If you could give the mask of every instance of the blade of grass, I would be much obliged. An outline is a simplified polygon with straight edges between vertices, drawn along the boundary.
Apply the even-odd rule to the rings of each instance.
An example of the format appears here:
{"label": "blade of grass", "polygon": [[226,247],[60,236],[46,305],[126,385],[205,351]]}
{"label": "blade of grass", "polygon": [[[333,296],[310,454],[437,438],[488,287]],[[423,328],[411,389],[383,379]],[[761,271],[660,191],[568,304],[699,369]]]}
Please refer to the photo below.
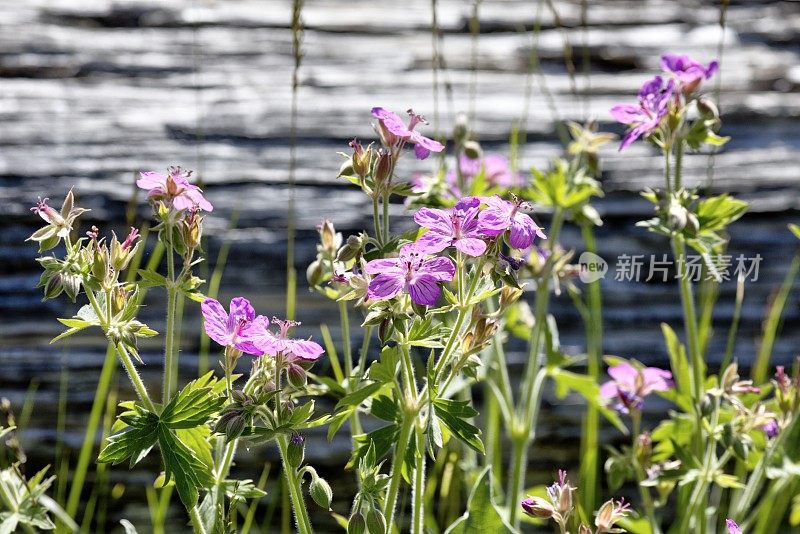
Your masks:
{"label": "blade of grass", "polygon": [[[239,534],[248,534],[252,526],[259,500],[260,499],[253,499],[250,504],[247,510],[244,521]],[[265,462],[264,467],[260,476],[256,487],[257,487],[263,490],[265,488],[271,468],[271,464],[269,462]]]}
{"label": "blade of grass", "polygon": [[756,360],[751,373],[751,377],[755,384],[762,384],[766,379],[767,373],[772,355],[774,343],[782,322],[782,315],[793,286],[800,270],[800,249],[795,254],[780,288],[772,302],[763,328],[763,333]]}

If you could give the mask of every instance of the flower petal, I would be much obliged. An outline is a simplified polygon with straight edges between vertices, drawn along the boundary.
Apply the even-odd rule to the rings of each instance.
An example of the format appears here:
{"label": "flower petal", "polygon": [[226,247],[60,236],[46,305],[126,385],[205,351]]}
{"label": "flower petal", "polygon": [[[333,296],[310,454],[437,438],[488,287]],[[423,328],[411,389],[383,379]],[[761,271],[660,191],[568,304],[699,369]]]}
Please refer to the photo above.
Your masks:
{"label": "flower petal", "polygon": [[409,284],[409,293],[413,301],[418,304],[427,306],[435,304],[439,297],[441,290],[435,277],[429,274],[421,274],[413,279]]}
{"label": "flower petal", "polygon": [[201,305],[202,314],[205,320],[204,329],[208,336],[220,345],[226,346],[229,341],[228,322],[229,315],[221,304],[216,300],[211,298],[206,298]]}
{"label": "flower petal", "polygon": [[424,261],[417,271],[418,275],[431,275],[436,281],[451,281],[455,274],[455,266],[451,259],[446,257],[434,257]]}
{"label": "flower petal", "polygon": [[368,297],[372,299],[381,300],[387,300],[392,298],[402,291],[404,285],[404,281],[402,277],[389,274],[378,274],[370,283],[368,287]]}
{"label": "flower petal", "polygon": [[455,247],[468,256],[477,257],[481,256],[486,251],[486,244],[483,240],[476,238],[463,238],[455,241]]}

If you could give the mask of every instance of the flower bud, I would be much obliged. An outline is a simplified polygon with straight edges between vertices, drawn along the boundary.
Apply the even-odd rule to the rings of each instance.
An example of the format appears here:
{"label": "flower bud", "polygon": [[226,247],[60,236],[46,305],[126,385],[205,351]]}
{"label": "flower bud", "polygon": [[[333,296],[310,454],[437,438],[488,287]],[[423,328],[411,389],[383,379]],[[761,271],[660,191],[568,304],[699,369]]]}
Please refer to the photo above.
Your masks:
{"label": "flower bud", "polygon": [[64,289],[63,283],[63,276],[60,272],[55,272],[48,278],[44,284],[44,300],[55,298],[62,293]]}
{"label": "flower bud", "polygon": [[311,287],[317,286],[323,281],[324,273],[322,262],[319,260],[315,260],[308,265],[306,272],[306,277],[309,284]]}
{"label": "flower bud", "polygon": [[382,512],[376,508],[372,508],[367,512],[366,521],[367,530],[371,534],[385,534],[387,530],[387,526],[385,518]]}
{"label": "flower bud", "polygon": [[471,160],[477,160],[481,158],[483,154],[482,149],[479,143],[475,141],[466,141],[463,145],[463,152],[464,156]]}
{"label": "flower bud", "polygon": [[190,249],[196,249],[200,247],[202,234],[202,217],[192,210],[187,217],[182,221],[181,230],[183,241],[186,247]]}
{"label": "flower bud", "polygon": [[393,321],[389,318],[384,318],[381,322],[379,328],[379,338],[383,344],[388,340],[389,340],[391,336],[394,329]]}
{"label": "flower bud", "polygon": [[382,149],[378,151],[377,161],[375,163],[373,171],[373,178],[377,188],[380,190],[384,190],[388,188],[390,181],[394,160],[392,153],[388,150]]}
{"label": "flower bud", "polygon": [[289,384],[295,388],[300,389],[305,387],[307,383],[307,375],[305,370],[300,366],[293,363],[289,365],[287,372],[287,376]]}
{"label": "flower bud", "polygon": [[121,312],[124,308],[128,297],[127,293],[123,287],[117,286],[112,289],[111,299],[112,315],[115,315]]}
{"label": "flower bud", "polygon": [[[326,511],[330,509],[332,498],[332,490],[329,484],[322,478],[317,476],[313,478],[309,488],[309,493],[316,504],[325,509]],[[363,524],[363,516],[361,519]]]}
{"label": "flower bud", "polygon": [[355,138],[350,144],[351,148],[353,148],[353,154],[351,160],[353,172],[357,175],[363,178],[369,172],[372,149],[368,146],[365,150]]}
{"label": "flower bud", "polygon": [[697,107],[699,115],[704,119],[708,120],[715,119],[719,119],[719,112],[717,107],[715,103],[711,100],[707,98],[700,98],[697,102]]}
{"label": "flower bud", "polygon": [[299,468],[304,459],[304,439],[302,435],[298,434],[293,436],[288,445],[287,450],[287,461],[290,466],[295,469]]}
{"label": "flower bud", "polygon": [[499,302],[501,311],[506,309],[515,303],[521,298],[523,291],[522,289],[509,286],[504,286],[501,291],[500,296]]}
{"label": "flower bud", "polygon": [[581,524],[578,531],[578,534],[592,534],[590,529],[587,525],[583,524]]}
{"label": "flower bud", "polygon": [[456,118],[453,135],[454,139],[457,143],[465,141],[469,135],[469,125],[468,118],[464,113],[459,113]]}
{"label": "flower bud", "polygon": [[365,534],[367,526],[363,516],[357,512],[349,517],[347,530],[347,534]]}
{"label": "flower bud", "polygon": [[325,252],[332,254],[336,253],[337,243],[337,235],[333,224],[329,219],[325,219],[316,227],[320,236],[320,240],[322,248]]}
{"label": "flower bud", "polygon": [[552,505],[543,499],[536,497],[528,497],[521,502],[521,505],[524,512],[531,516],[546,519],[548,519],[554,516],[556,512]]}
{"label": "flower bud", "polygon": [[688,217],[688,210],[675,200],[672,200],[669,205],[667,215],[667,224],[669,228],[675,231],[680,231],[684,229],[687,223]]}
{"label": "flower bud", "polygon": [[700,411],[702,416],[708,418],[713,414],[715,407],[715,400],[714,396],[710,393],[706,393],[703,397],[700,402]]}
{"label": "flower bud", "polygon": [[339,250],[337,255],[336,260],[342,262],[346,262],[355,258],[360,252],[363,245],[363,241],[361,237],[356,235],[350,235],[347,240],[346,245]]}
{"label": "flower bud", "polygon": [[69,297],[72,302],[75,302],[77,296],[80,290],[81,286],[81,279],[79,276],[71,274],[64,274],[62,283],[65,294]]}
{"label": "flower bud", "polygon": [[226,442],[230,442],[240,437],[248,425],[248,417],[240,409],[226,409],[220,416],[214,426],[214,432],[225,435]]}

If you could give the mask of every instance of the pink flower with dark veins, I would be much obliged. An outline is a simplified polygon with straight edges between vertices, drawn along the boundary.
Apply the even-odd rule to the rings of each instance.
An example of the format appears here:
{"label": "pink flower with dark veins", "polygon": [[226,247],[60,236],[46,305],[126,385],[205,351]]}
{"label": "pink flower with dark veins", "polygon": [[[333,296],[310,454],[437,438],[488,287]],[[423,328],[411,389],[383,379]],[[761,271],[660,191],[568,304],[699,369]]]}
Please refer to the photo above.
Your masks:
{"label": "pink flower with dark veins", "polygon": [[163,201],[167,206],[171,206],[180,211],[191,209],[195,206],[207,212],[213,211],[213,205],[205,199],[200,188],[190,183],[187,178],[191,175],[191,171],[185,171],[178,167],[170,167],[168,175],[163,175],[153,171],[140,173],[141,178],[137,182],[137,186],[148,191],[148,200]]}
{"label": "pink flower with dark veins", "polygon": [[421,160],[427,158],[431,152],[440,152],[444,149],[444,145],[434,140],[424,136],[415,130],[416,125],[421,123],[428,124],[423,116],[415,113],[409,108],[410,120],[408,126],[403,122],[398,115],[381,107],[374,107],[371,111],[373,116],[379,120],[379,124],[380,132],[385,142],[391,146],[395,145],[400,139],[414,144],[414,151],[417,158]]}
{"label": "pink flower with dark veins", "polygon": [[255,342],[260,331],[269,325],[269,320],[263,316],[256,316],[254,309],[248,300],[242,297],[238,297],[231,300],[230,305],[230,313],[226,311],[219,301],[211,298],[205,299],[200,307],[205,321],[204,328],[208,336],[220,345],[227,347],[233,347],[246,353],[257,356],[265,353]]}
{"label": "pink flower with dark veins", "polygon": [[303,361],[313,363],[324,353],[324,349],[318,344],[308,339],[297,339],[288,337],[288,331],[295,326],[300,326],[299,322],[284,320],[273,317],[272,322],[279,326],[280,332],[276,334],[266,329],[266,325],[257,332],[255,342],[264,354],[275,355],[281,355],[291,362]]}
{"label": "pink flower with dark veins", "polygon": [[414,242],[401,247],[398,258],[389,258],[373,260],[367,263],[364,270],[367,274],[375,275],[368,285],[368,297],[377,300],[388,300],[406,291],[415,303],[422,305],[434,305],[440,296],[441,290],[438,283],[452,280],[455,274],[455,266],[450,258],[440,257],[428,257],[426,252],[422,251]]}
{"label": "pink flower with dark veins", "polygon": [[482,238],[477,219],[480,209],[480,199],[476,197],[464,197],[453,208],[446,210],[424,207],[418,210],[413,217],[416,223],[429,230],[415,242],[421,251],[429,253],[437,253],[451,246],[468,255],[474,257],[482,255],[486,249],[486,244]]}
{"label": "pink flower with dark veins", "polygon": [[521,249],[526,249],[532,245],[535,237],[547,239],[541,228],[534,222],[530,216],[520,210],[524,203],[518,201],[512,202],[502,199],[497,195],[481,199],[489,206],[479,214],[479,229],[483,235],[491,237],[497,236],[509,231],[509,243],[512,248]]}

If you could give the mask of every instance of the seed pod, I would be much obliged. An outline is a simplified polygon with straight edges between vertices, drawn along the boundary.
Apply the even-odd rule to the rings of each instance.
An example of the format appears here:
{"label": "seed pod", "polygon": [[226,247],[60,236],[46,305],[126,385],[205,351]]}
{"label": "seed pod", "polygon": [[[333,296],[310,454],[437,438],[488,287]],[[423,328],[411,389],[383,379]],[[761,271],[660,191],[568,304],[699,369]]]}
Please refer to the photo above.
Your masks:
{"label": "seed pod", "polygon": [[[322,478],[317,476],[312,481],[309,488],[309,492],[314,502],[324,509],[329,510],[332,499],[332,491],[330,485]],[[363,516],[361,519],[363,525]]]}

